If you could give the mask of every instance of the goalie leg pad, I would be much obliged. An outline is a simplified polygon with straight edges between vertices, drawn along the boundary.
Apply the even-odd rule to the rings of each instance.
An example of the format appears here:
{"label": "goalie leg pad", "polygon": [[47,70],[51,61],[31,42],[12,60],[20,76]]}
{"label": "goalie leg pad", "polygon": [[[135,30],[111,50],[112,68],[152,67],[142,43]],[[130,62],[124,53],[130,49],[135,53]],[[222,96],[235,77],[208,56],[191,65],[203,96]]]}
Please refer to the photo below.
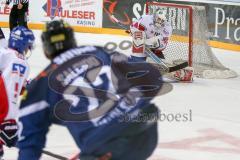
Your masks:
{"label": "goalie leg pad", "polygon": [[193,67],[187,67],[185,68],[184,68],[180,70],[175,71],[174,75],[174,79],[175,78],[180,81],[188,82],[192,82],[193,80],[194,71]]}
{"label": "goalie leg pad", "polygon": [[145,48],[145,44],[144,46],[145,40],[145,33],[142,31],[136,31],[132,34],[133,40],[132,52],[133,56],[140,57],[146,57],[145,52],[144,54]]}

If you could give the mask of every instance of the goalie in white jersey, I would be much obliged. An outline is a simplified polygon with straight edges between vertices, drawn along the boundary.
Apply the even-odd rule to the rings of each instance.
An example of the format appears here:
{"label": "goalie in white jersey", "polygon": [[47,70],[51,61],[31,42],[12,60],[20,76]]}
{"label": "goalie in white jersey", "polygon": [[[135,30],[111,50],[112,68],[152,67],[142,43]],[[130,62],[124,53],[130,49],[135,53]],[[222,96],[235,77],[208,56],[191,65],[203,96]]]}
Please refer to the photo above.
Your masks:
{"label": "goalie in white jersey", "polygon": [[[130,28],[130,32],[132,36],[133,42],[131,60],[137,62],[146,61],[147,55],[145,52],[146,47],[150,49],[156,55],[160,58],[165,59],[163,52],[163,50],[167,47],[168,43],[169,40],[172,34],[172,26],[167,20],[165,15],[160,13],[156,13],[152,15],[143,15],[141,18],[131,24]],[[188,68],[185,68],[175,72],[174,75],[175,78],[182,81],[192,81],[193,71],[194,70],[190,67],[186,67]]]}
{"label": "goalie in white jersey", "polygon": [[35,39],[32,31],[22,26],[20,26],[15,28],[11,31],[10,36],[8,43],[8,47],[1,47],[0,50],[0,94],[1,92],[0,101],[0,158],[3,154],[2,145],[6,145],[6,146],[10,147],[14,146],[17,140],[17,133],[18,127],[16,123],[17,114],[18,108],[18,99],[23,86],[28,76],[29,72],[29,67],[25,56],[29,49],[32,49],[34,40]]}

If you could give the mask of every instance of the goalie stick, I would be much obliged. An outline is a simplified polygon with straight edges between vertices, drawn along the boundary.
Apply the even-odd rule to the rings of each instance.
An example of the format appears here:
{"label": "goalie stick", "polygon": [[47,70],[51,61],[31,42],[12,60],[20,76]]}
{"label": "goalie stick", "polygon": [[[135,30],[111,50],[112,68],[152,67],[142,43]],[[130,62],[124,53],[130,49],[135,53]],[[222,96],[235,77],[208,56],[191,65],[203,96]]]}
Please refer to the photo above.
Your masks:
{"label": "goalie stick", "polygon": [[152,52],[149,48],[145,48],[145,50],[147,54],[155,63],[159,64],[159,66],[163,72],[168,73],[170,73],[184,68],[188,66],[188,62],[184,62],[177,65],[171,67],[169,66],[163,61]]}
{"label": "goalie stick", "polygon": [[[148,56],[156,63],[157,63],[160,68],[160,70],[164,73],[170,73],[184,68],[188,66],[189,65],[188,62],[184,62],[174,66],[169,66],[162,60],[151,51],[150,48],[146,47],[145,50]],[[111,15],[112,20],[117,23],[120,27],[126,30],[126,33],[130,33],[128,27],[122,24],[121,24],[119,20],[113,15]]]}

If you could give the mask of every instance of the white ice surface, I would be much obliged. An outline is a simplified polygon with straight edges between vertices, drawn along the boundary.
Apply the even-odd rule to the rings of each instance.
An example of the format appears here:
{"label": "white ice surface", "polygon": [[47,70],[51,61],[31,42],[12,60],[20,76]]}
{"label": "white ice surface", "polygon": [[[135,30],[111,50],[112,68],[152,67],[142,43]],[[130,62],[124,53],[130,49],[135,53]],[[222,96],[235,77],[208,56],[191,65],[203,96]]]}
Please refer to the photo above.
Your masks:
{"label": "white ice surface", "polygon": [[[169,121],[159,122],[159,145],[150,159],[153,160],[240,160],[240,77],[236,78],[223,80],[214,80],[195,78],[194,83],[174,83],[173,91],[165,95],[156,98],[152,101],[164,112],[169,114],[188,113],[190,109],[192,112],[192,121],[184,122],[167,122]],[[48,135],[46,150],[65,156],[70,157],[78,152],[77,148],[68,132],[64,127],[56,126],[52,126]],[[103,45],[110,41],[117,43],[130,38],[123,36],[103,35],[76,33],[76,38],[79,45],[90,44]],[[37,39],[37,46],[29,60],[31,68],[30,78],[32,78],[38,74],[49,62],[44,56],[42,52],[40,38],[40,31],[34,31]],[[240,52],[236,52],[213,48],[213,50],[216,55],[223,64],[240,74]],[[17,149],[9,149],[5,148],[5,160],[15,160],[17,156]],[[46,160],[53,160],[55,159],[44,155],[41,159]],[[123,53],[129,54],[130,50],[123,51]],[[8,30],[4,28],[4,32],[8,34]]]}

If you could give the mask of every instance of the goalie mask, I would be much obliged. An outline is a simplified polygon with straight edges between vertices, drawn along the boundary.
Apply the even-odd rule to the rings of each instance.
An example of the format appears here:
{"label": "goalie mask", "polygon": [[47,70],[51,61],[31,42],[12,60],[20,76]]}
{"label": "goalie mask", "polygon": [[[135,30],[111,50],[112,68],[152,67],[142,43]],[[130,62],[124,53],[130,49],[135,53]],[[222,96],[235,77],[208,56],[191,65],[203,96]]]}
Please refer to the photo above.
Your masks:
{"label": "goalie mask", "polygon": [[166,16],[164,14],[156,13],[155,13],[153,17],[153,21],[155,26],[158,28],[159,28],[164,24],[166,20]]}
{"label": "goalie mask", "polygon": [[44,52],[47,58],[52,59],[61,53],[71,48],[73,48],[77,46],[76,43],[76,41],[74,37],[74,33],[73,30],[68,23],[67,23],[62,20],[56,20],[49,22],[46,24],[45,31],[43,31],[41,38],[42,39]]}

